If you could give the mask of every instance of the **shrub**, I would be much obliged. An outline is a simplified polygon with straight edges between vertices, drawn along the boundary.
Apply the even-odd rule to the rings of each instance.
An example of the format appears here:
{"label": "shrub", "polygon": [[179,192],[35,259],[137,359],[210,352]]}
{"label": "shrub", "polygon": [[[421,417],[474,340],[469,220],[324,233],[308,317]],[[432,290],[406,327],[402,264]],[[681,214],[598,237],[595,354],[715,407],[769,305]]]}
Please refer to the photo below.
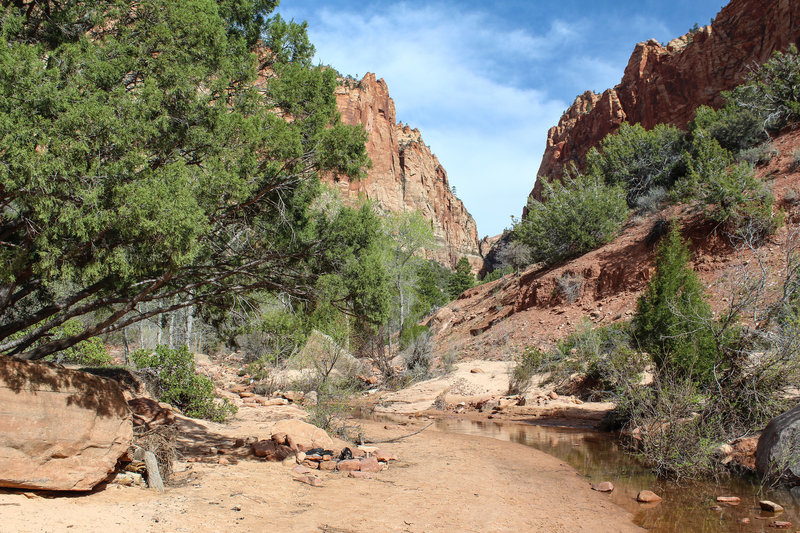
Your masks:
{"label": "shrub", "polygon": [[633,324],[635,338],[642,347],[650,353],[659,368],[670,368],[679,376],[691,376],[700,381],[707,382],[712,379],[718,356],[715,343],[708,326],[712,319],[710,307],[705,300],[704,290],[689,264],[690,252],[679,232],[677,223],[673,222],[668,234],[659,244],[656,256],[656,271],[646,292],[639,298]]}
{"label": "shrub", "polygon": [[353,433],[360,432],[360,427],[347,425],[347,421],[354,409],[350,398],[357,391],[351,382],[327,380],[317,390],[317,402],[308,409],[309,415],[308,422],[332,434],[347,440],[356,440],[358,435]]}
{"label": "shrub", "polygon": [[575,302],[580,296],[582,292],[584,283],[584,279],[581,274],[565,273],[557,279],[557,288],[558,292],[563,298],[566,303],[570,304]]}
{"label": "shrub", "polygon": [[726,96],[736,105],[753,113],[760,119],[764,128],[772,130],[779,130],[787,124],[800,120],[800,56],[796,47],[793,43],[785,52],[776,51],[770,60],[752,72],[747,78],[747,82],[737,87]]}
{"label": "shrub", "polygon": [[639,124],[623,123],[616,133],[607,135],[601,142],[599,150],[593,148],[588,152],[586,163],[587,173],[602,177],[608,184],[619,184],[625,188],[628,205],[634,207],[638,199],[657,186],[669,189],[677,178],[683,173],[685,141],[683,132],[671,125],[660,124],[647,131]]}
{"label": "shrub", "polygon": [[730,153],[721,147],[714,139],[697,139],[693,143],[693,155],[689,163],[689,173],[681,186],[686,194],[697,198],[707,217],[722,225],[730,237],[738,237],[747,232],[755,236],[757,242],[774,232],[780,224],[780,218],[773,215],[774,198],[762,183],[756,179],[752,167],[746,163],[733,164],[733,159]]}
{"label": "shrub", "polygon": [[774,147],[771,141],[767,141],[765,142],[740,151],[737,159],[753,166],[759,166],[768,163],[772,158],[776,156],[778,152]]}
{"label": "shrub", "polygon": [[500,245],[496,255],[497,259],[502,267],[503,272],[509,270],[512,272],[517,272],[529,265],[532,261],[532,252],[530,246],[518,241],[510,241]]}
{"label": "shrub", "polygon": [[716,140],[721,147],[735,154],[764,142],[767,138],[760,119],[753,111],[739,106],[731,102],[717,111],[707,106],[701,106],[695,112],[695,118],[688,124],[688,129],[692,137],[704,137]]}
{"label": "shrub", "polygon": [[530,247],[533,261],[555,262],[582,254],[611,240],[617,233],[627,216],[627,209],[624,190],[616,185],[607,185],[601,178],[591,175],[578,175],[574,177],[566,175],[563,182],[549,182],[543,178],[542,202],[529,199],[527,216],[522,220],[514,223],[514,239]]}
{"label": "shrub", "polygon": [[668,373],[656,375],[655,381],[651,386],[632,388],[627,395],[619,397],[616,411],[626,420],[627,430],[637,437],[636,449],[640,456],[658,476],[677,479],[704,476],[717,472],[713,459],[719,445],[725,442],[725,433],[719,416],[704,416],[703,411],[707,398],[699,391],[697,383],[687,377]]}
{"label": "shrub", "polygon": [[522,394],[526,393],[530,387],[533,376],[539,373],[548,367],[548,363],[552,360],[548,353],[534,347],[529,347],[516,357],[515,366],[510,375],[508,393],[509,395]]}
{"label": "shrub", "polygon": [[213,382],[207,377],[196,373],[194,357],[185,345],[175,350],[162,345],[157,347],[155,351],[137,350],[131,354],[131,361],[142,371],[151,378],[158,399],[177,407],[190,417],[211,419],[220,422],[236,412],[236,407],[226,400],[215,400]]}

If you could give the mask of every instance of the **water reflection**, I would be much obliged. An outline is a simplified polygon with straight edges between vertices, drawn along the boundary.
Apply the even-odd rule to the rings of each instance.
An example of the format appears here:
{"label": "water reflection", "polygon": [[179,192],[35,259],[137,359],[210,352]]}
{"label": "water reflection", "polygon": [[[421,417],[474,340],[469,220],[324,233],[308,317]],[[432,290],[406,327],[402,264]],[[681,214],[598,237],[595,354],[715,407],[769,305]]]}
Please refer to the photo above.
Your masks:
{"label": "water reflection", "polygon": [[[439,430],[494,438],[524,444],[548,453],[568,463],[591,482],[611,481],[616,486],[609,498],[633,514],[635,523],[651,531],[667,533],[678,532],[699,532],[704,533],[777,531],[767,526],[775,520],[793,522],[793,531],[800,528],[800,491],[775,490],[762,492],[754,479],[727,478],[719,482],[696,482],[679,485],[659,480],[631,456],[622,451],[614,435],[587,430],[536,425],[507,424],[465,420],[438,420],[435,425]],[[643,489],[653,490],[665,500],[657,504],[641,504],[635,501],[636,494]],[[777,515],[760,511],[757,502],[762,499],[768,499],[784,505],[786,511]],[[739,496],[742,502],[736,506],[715,503],[716,496]],[[751,522],[745,525],[739,521],[747,517]],[[719,505],[721,511],[711,510]]]}

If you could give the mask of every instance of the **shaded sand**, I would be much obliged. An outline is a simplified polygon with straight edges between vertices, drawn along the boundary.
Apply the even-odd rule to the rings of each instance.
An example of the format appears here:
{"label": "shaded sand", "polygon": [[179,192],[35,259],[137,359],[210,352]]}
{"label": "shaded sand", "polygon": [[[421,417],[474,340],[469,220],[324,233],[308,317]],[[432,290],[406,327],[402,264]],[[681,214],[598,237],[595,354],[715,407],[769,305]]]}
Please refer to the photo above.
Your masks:
{"label": "shaded sand", "polygon": [[[318,472],[326,486],[318,488],[293,481],[288,465],[262,462],[239,449],[224,457],[236,464],[178,462],[177,485],[160,494],[146,489],[110,485],[88,496],[51,497],[46,495],[29,497],[20,492],[0,492],[0,530],[19,532],[127,531],[132,532],[183,531],[299,531],[362,532],[383,531],[434,532],[541,531],[554,532],[641,531],[630,522],[630,515],[610,501],[609,496],[591,491],[588,482],[560,460],[519,444],[439,432],[432,429],[380,448],[396,454],[401,459],[371,479],[355,479],[338,472]],[[222,425],[188,419],[182,420],[184,459],[199,457],[208,462],[217,459],[209,454],[208,446],[223,446],[235,437],[266,436],[275,420],[299,414],[295,408],[243,407],[233,424]],[[368,440],[383,440],[414,432],[430,422],[417,419],[405,426],[360,420]]]}

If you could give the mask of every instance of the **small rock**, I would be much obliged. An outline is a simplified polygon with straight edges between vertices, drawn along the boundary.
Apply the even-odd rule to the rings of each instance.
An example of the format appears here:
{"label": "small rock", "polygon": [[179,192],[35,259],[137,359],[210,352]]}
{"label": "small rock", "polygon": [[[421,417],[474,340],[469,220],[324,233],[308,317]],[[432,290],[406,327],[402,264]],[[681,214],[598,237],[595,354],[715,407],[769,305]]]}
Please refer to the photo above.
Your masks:
{"label": "small rock", "polygon": [[739,497],[731,496],[720,496],[716,498],[716,501],[722,503],[726,503],[730,505],[737,505],[741,502]]}
{"label": "small rock", "polygon": [[218,464],[222,465],[226,465],[230,464],[230,461],[225,457],[223,456],[218,458]]}
{"label": "small rock", "polygon": [[712,506],[711,505],[710,510],[717,512],[722,512],[723,510],[724,509],[720,506]]}
{"label": "small rock", "polygon": [[316,391],[311,391],[304,395],[303,405],[307,405],[312,406],[316,405],[318,400],[317,393]]}
{"label": "small rock", "polygon": [[360,466],[359,470],[363,472],[380,472],[383,468],[383,467],[374,456],[363,459],[360,460]]}
{"label": "small rock", "polygon": [[286,433],[281,432],[279,433],[275,433],[271,435],[271,440],[277,443],[277,444],[286,445],[287,435]]}
{"label": "small rock", "polygon": [[611,492],[614,490],[614,486],[611,482],[605,481],[607,482],[603,482],[596,484],[592,485],[592,489],[599,492]]}
{"label": "small rock", "polygon": [[484,370],[480,368],[472,368],[470,371],[470,373],[475,374],[484,373]]}
{"label": "small rock", "polygon": [[263,406],[277,406],[288,405],[289,401],[284,398],[273,398],[269,399],[260,397],[256,399],[257,403]]}
{"label": "small rock", "polygon": [[662,501],[662,498],[653,492],[648,490],[643,490],[638,493],[636,499],[638,502],[647,503],[658,502]]}
{"label": "small rock", "polygon": [[215,455],[218,453],[218,449],[215,447],[211,447],[208,449],[208,453],[211,455]]}
{"label": "small rock", "polygon": [[361,461],[357,459],[352,459],[348,460],[344,460],[337,463],[337,469],[341,471],[356,471],[360,470],[361,465]]}
{"label": "small rock", "polygon": [[320,463],[318,462],[313,461],[305,460],[302,464],[307,467],[313,469],[319,469],[319,467]]}
{"label": "small rock", "polygon": [[324,485],[321,479],[315,476],[306,475],[304,476],[299,476],[292,478],[296,481],[308,484],[314,487],[320,487],[324,486]]}
{"label": "small rock", "polygon": [[554,391],[552,391],[547,395],[549,399],[554,400],[558,399],[559,397],[559,395]]}
{"label": "small rock", "polygon": [[311,472],[312,470],[304,465],[298,464],[291,470],[294,472],[301,475],[307,474]]}
{"label": "small rock", "polygon": [[372,473],[368,472],[355,471],[351,471],[348,475],[349,477],[356,478],[367,479],[371,479],[375,476]]}
{"label": "small rock", "polygon": [[765,511],[776,513],[784,511],[784,508],[780,505],[771,501],[763,500],[759,502],[760,508]]}
{"label": "small rock", "polygon": [[299,451],[301,452],[297,452],[295,456],[296,461],[298,464],[303,462],[306,458],[306,456],[305,452]]}
{"label": "small rock", "polygon": [[791,527],[792,523],[791,522],[783,521],[774,521],[768,525],[770,527],[778,529],[787,529]]}
{"label": "small rock", "polygon": [[118,472],[111,483],[116,484],[127,486],[137,486],[142,487],[146,486],[143,476],[141,474],[134,472],[122,471]]}
{"label": "small rock", "polygon": [[378,461],[382,462],[395,461],[399,458],[394,454],[381,450],[377,450],[374,454],[374,456]]}
{"label": "small rock", "polygon": [[745,517],[743,518],[741,518],[737,521],[741,524],[748,524],[752,521],[749,518]]}
{"label": "small rock", "polygon": [[333,461],[326,461],[319,463],[319,469],[325,471],[331,471],[336,470],[337,463]]}
{"label": "small rock", "polygon": [[326,454],[322,456],[322,461],[326,461],[324,462],[330,461],[332,460],[332,456],[328,454]]}
{"label": "small rock", "polygon": [[289,401],[297,403],[302,401],[304,397],[304,393],[297,391],[286,391],[282,396]]}
{"label": "small rock", "polygon": [[239,396],[242,398],[249,398],[254,397],[254,393],[250,392],[248,392],[242,391],[244,392],[239,392]]}

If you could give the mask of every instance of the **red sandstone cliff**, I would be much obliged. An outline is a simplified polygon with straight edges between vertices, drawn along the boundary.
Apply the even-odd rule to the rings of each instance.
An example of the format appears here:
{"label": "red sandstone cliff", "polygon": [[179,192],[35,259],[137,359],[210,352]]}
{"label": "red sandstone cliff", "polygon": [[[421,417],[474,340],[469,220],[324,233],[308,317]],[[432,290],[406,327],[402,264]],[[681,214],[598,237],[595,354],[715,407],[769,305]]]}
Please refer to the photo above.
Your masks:
{"label": "red sandstone cliff", "polygon": [[475,221],[458,198],[451,191],[446,172],[428,146],[424,144],[418,130],[397,123],[394,103],[389,94],[387,85],[383,79],[376,79],[374,74],[368,73],[360,83],[348,83],[337,90],[337,102],[344,124],[362,124],[368,134],[367,150],[373,163],[366,179],[359,181],[340,181],[337,185],[347,199],[361,195],[376,202],[380,209],[391,212],[398,212],[418,210],[433,223],[433,229],[439,248],[431,252],[430,256],[443,264],[454,266],[461,256],[466,256],[476,270],[482,267]]}
{"label": "red sandstone cliff", "polygon": [[[579,96],[562,117],[558,125],[550,129],[544,156],[537,175],[550,179],[559,178],[567,164],[574,162],[580,167],[588,150],[599,143],[605,135],[616,130],[622,122],[640,123],[647,129],[659,123],[670,123],[682,128],[693,118],[694,110],[701,105],[719,106],[723,103],[720,93],[741,83],[752,66],[767,61],[774,50],[782,50],[792,43],[800,44],[800,0],[732,0],[715,18],[712,25],[674,40],[664,47],[654,40],[637,44],[626,68],[621,83],[599,95],[589,91]],[[538,180],[531,195],[538,197],[541,186]]]}

